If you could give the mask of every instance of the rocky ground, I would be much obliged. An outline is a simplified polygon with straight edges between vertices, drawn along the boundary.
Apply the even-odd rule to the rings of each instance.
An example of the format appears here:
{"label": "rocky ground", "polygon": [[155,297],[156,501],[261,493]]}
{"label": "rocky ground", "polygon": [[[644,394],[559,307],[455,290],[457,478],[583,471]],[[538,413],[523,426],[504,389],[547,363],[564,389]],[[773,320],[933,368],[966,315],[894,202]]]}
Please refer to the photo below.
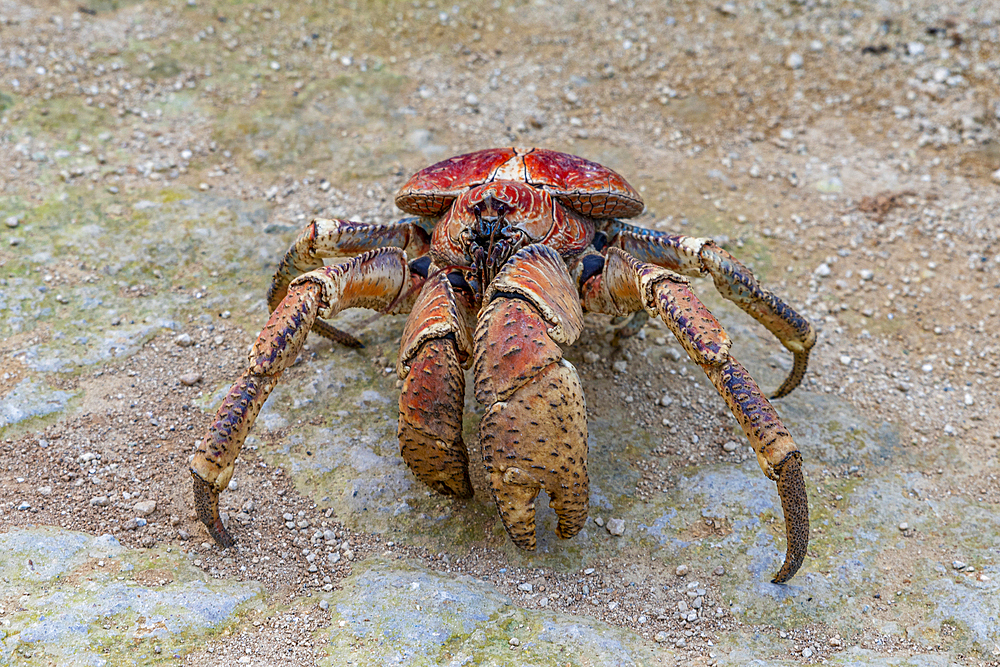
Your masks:
{"label": "rocky ground", "polygon": [[[897,665],[997,664],[1000,659],[1000,412],[995,394],[1000,383],[1000,11],[994,2],[632,2],[252,2],[91,0],[32,4],[0,0],[0,437],[5,465],[0,481],[0,662],[19,665],[182,664],[714,665],[815,663]],[[338,321],[368,345],[353,352],[314,338],[266,405],[222,503],[240,547],[221,552],[193,517],[187,460],[267,314],[263,298],[277,259],[312,215],[382,222],[397,218],[392,195],[410,173],[440,158],[493,145],[538,145],[583,155],[623,173],[647,201],[639,225],[715,238],[818,326],[819,339],[804,386],[776,404],[804,455],[814,534],[804,568],[786,587],[767,583],[784,555],[784,529],[779,501],[714,390],[659,323],[613,348],[608,320],[596,318],[566,356],[581,370],[590,416],[591,523],[571,542],[555,539],[552,512],[541,512],[538,553],[520,553],[508,542],[477,468],[473,502],[443,499],[416,482],[395,454],[396,347],[403,321],[349,312]],[[702,279],[694,284],[736,340],[734,351],[766,389],[776,387],[791,363],[782,348]],[[476,460],[479,406],[468,397],[465,437]]]}

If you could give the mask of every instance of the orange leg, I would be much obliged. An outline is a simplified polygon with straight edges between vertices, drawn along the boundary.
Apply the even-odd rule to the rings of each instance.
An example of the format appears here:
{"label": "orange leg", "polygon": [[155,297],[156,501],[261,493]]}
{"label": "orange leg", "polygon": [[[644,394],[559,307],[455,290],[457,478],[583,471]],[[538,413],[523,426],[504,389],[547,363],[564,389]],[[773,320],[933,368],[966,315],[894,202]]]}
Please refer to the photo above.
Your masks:
{"label": "orange leg", "polygon": [[241,447],[260,410],[281,374],[296,358],[312,326],[319,316],[331,317],[344,308],[361,307],[381,310],[394,303],[403,290],[418,288],[424,279],[410,275],[404,252],[397,248],[383,248],[365,253],[345,263],[311,271],[292,282],[285,296],[274,310],[250,351],[248,368],[230,389],[197,450],[191,465],[197,514],[215,540],[225,548],[233,545],[234,541],[223,526],[219,513],[219,494],[229,485]]}
{"label": "orange leg", "polygon": [[571,364],[564,360],[558,343],[571,344],[582,330],[582,313],[575,287],[560,256],[548,246],[531,245],[518,252],[494,280],[483,299],[489,304],[483,309],[475,334],[475,390],[477,399],[489,407],[480,424],[482,450],[489,482],[503,524],[515,545],[532,551],[536,546],[534,501],[543,487],[558,518],[557,535],[563,539],[576,535],[587,521],[589,482],[587,472],[587,433],[585,401],[579,377]]}
{"label": "orange leg", "polygon": [[[277,269],[267,295],[269,310],[273,312],[282,301],[292,280],[299,276],[324,266],[323,258],[342,257],[353,257],[363,252],[383,247],[403,248],[410,260],[429,251],[429,235],[420,224],[421,218],[410,218],[389,224],[369,224],[352,222],[347,220],[315,218],[303,229],[296,240],[289,248]],[[311,327],[314,332],[349,347],[363,347],[362,343],[349,333],[340,330],[318,318]]]}
{"label": "orange leg", "polygon": [[590,311],[621,315],[642,310],[662,319],[694,361],[701,366],[736,417],[757,455],[758,462],[767,477],[776,481],[786,521],[787,549],[784,564],[773,579],[774,583],[784,583],[796,573],[805,558],[809,536],[808,502],[801,467],[801,454],[775,411],[754,380],[730,353],[731,341],[717,320],[692,291],[686,279],[666,269],[639,261],[620,249],[610,248],[601,273],[591,276],[581,288],[584,308]]}
{"label": "orange leg", "polygon": [[784,397],[799,385],[807,369],[809,353],[816,340],[816,332],[808,321],[778,297],[760,285],[753,273],[729,253],[709,239],[661,233],[636,227],[616,221],[614,228],[608,230],[610,246],[622,249],[637,260],[657,265],[686,276],[696,277],[707,273],[711,275],[720,294],[737,305],[769,330],[793,355],[793,367],[789,375],[771,398]]}

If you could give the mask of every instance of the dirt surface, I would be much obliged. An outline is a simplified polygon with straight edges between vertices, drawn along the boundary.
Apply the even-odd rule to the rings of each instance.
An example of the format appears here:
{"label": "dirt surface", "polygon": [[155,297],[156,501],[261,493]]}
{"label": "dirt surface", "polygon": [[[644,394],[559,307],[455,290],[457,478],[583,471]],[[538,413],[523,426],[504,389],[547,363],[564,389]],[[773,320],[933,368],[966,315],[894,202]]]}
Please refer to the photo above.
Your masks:
{"label": "dirt surface", "polygon": [[[94,283],[113,284],[127,300],[211,298],[198,277],[232,267],[157,268],[123,279],[105,270],[114,261],[69,253],[26,257],[46,211],[64,201],[100,204],[114,216],[163,191],[255,202],[268,210],[264,247],[281,247],[313,215],[381,221],[396,219],[392,195],[411,172],[448,155],[496,145],[537,145],[586,156],[623,173],[647,201],[639,225],[715,238],[817,325],[820,335],[801,392],[840,397],[872,423],[892,423],[908,453],[905,472],[920,476],[933,497],[961,497],[995,513],[1000,499],[1000,412],[995,395],[1000,382],[1000,11],[993,2],[908,2],[865,6],[844,2],[545,2],[368,3],[60,2],[28,4],[0,0],[0,278],[34,280],[52,296]],[[525,581],[537,592],[572,589],[582,573],[513,566],[498,534],[488,529],[459,557],[393,541],[390,536],[351,530],[255,451],[294,433],[294,422],[257,435],[243,454],[237,488],[223,497],[232,525],[245,536],[238,554],[219,552],[193,516],[186,463],[214,408],[210,391],[236,377],[264,315],[258,303],[278,255],[271,252],[259,273],[239,277],[240,291],[259,295],[145,338],[134,351],[94,366],[47,373],[49,387],[81,397],[70,412],[5,427],[0,528],[44,523],[114,536],[127,546],[173,545],[213,576],[250,578],[264,583],[274,605],[184,658],[187,664],[217,664],[220,654],[304,665],[325,653],[316,630],[331,619],[309,596],[335,589],[357,559],[384,552],[411,557],[436,570],[472,573],[519,601]],[[677,389],[673,400],[702,405],[698,412],[674,415],[658,404],[672,360],[650,360],[642,353],[670,334],[655,324],[617,350],[600,322],[567,356],[580,367],[592,415],[626,414],[662,444],[630,462],[640,500],[673,487],[678,469],[703,463],[747,460],[745,450],[724,447],[735,438],[723,404],[697,384]],[[929,645],[867,625],[851,636],[809,621],[790,629],[754,623],[719,605],[694,631],[666,610],[685,598],[689,578],[672,574],[658,595],[631,592],[648,564],[610,557],[585,576],[619,605],[594,605],[572,594],[546,598],[561,609],[634,629],[652,642],[668,637],[677,657],[713,665],[713,638],[739,627],[779,637],[793,659],[813,663],[858,645],[885,655],[946,653],[959,663],[995,664],[1000,648],[954,653],[946,638]],[[917,556],[949,563],[960,555],[949,545],[900,521],[907,548],[886,554],[869,602],[875,615],[893,619],[892,595],[907,589]],[[61,336],[55,325],[5,322],[0,398],[31,374],[27,351]],[[776,343],[753,371],[766,387],[776,387],[789,363]],[[288,377],[308,377],[313,362],[342,352],[314,339]],[[701,563],[705,605],[722,602],[711,567]],[[708,520],[690,530],[692,540],[730,531],[725,519]],[[375,370],[391,366],[395,351],[381,343],[365,353]],[[872,461],[844,462],[822,478],[849,479]],[[713,308],[721,303],[707,280],[695,284]],[[147,525],[133,519],[146,499],[156,503]],[[840,498],[812,492],[813,511]],[[130,324],[130,313],[120,312],[106,330]],[[613,361],[627,361],[628,374],[612,372]]]}

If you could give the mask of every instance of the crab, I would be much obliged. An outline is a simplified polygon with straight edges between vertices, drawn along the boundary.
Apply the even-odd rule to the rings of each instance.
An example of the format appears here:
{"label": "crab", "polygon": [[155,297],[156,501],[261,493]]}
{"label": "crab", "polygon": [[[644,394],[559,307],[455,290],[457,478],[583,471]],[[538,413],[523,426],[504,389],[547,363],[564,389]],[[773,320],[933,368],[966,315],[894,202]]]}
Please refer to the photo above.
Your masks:
{"label": "crab", "polygon": [[[486,478],[503,525],[514,544],[529,551],[536,547],[535,499],[544,488],[557,517],[556,536],[569,539],[583,528],[588,514],[587,428],[584,392],[577,372],[561,350],[581,336],[584,312],[634,317],[623,335],[637,332],[647,317],[659,317],[707,376],[739,422],[765,475],[776,483],[785,518],[787,543],[784,561],[772,582],[785,583],[800,569],[810,537],[807,498],[798,447],[756,382],[730,352],[731,340],[718,321],[693,292],[688,277],[710,275],[718,291],[767,328],[794,356],[790,373],[771,398],[784,397],[801,383],[815,338],[813,326],[790,306],[762,286],[747,268],[712,240],[647,230],[622,221],[644,211],[640,195],[618,173],[586,159],[546,149],[494,148],[452,157],[419,171],[399,190],[394,203],[410,216],[386,225],[317,218],[308,223],[280,262],[267,295],[271,316],[250,350],[248,368],[231,387],[198,446],[191,465],[197,515],[223,549],[236,544],[219,515],[219,495],[229,484],[242,445],[268,395],[312,331],[350,347],[362,343],[324,320],[351,306],[389,314],[410,313],[403,330],[396,370],[402,382],[398,428],[400,454],[416,477],[439,493],[469,499],[474,493],[462,430],[466,372],[471,366],[476,400],[488,406],[478,428]],[[350,258],[327,266],[324,258]]]}

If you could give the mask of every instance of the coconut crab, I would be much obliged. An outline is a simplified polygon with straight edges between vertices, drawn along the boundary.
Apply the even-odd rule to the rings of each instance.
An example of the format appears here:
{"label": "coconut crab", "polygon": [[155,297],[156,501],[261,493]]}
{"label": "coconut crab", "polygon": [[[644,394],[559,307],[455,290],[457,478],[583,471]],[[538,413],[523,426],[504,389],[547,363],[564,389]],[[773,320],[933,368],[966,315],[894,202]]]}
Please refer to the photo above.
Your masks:
{"label": "coconut crab", "polygon": [[[686,276],[711,275],[718,290],[768,329],[794,356],[793,369],[773,397],[785,396],[801,382],[816,335],[809,322],[760,284],[750,271],[711,240],[649,231],[621,221],[644,210],[640,195],[616,172],[582,158],[545,149],[495,148],[457,156],[421,170],[404,185],[394,201],[411,216],[390,224],[365,224],[341,220],[313,219],[281,260],[267,295],[271,316],[249,352],[249,367],[231,388],[196,451],[191,467],[197,515],[221,547],[235,544],[219,516],[219,494],[228,486],[242,444],[281,372],[294,361],[310,330],[351,347],[361,342],[324,321],[347,307],[364,307],[384,313],[411,313],[404,327],[396,371],[403,382],[399,405],[399,452],[416,477],[440,493],[465,498],[473,496],[462,429],[466,369],[473,368],[475,397],[488,406],[480,425],[481,447],[490,489],[506,531],[517,546],[532,551],[536,546],[534,501],[543,488],[558,518],[557,536],[569,539],[581,530],[588,514],[587,427],[584,392],[575,368],[563,358],[560,346],[572,344],[582,332],[584,311],[635,317],[626,334],[637,332],[646,316],[660,317],[693,360],[700,365],[740,423],[766,476],[776,482],[786,521],[786,559],[772,581],[783,584],[797,572],[806,554],[809,532],[807,499],[798,448],[755,381],[730,353],[731,339],[692,291]],[[343,264],[323,265],[328,257],[350,257]]]}

